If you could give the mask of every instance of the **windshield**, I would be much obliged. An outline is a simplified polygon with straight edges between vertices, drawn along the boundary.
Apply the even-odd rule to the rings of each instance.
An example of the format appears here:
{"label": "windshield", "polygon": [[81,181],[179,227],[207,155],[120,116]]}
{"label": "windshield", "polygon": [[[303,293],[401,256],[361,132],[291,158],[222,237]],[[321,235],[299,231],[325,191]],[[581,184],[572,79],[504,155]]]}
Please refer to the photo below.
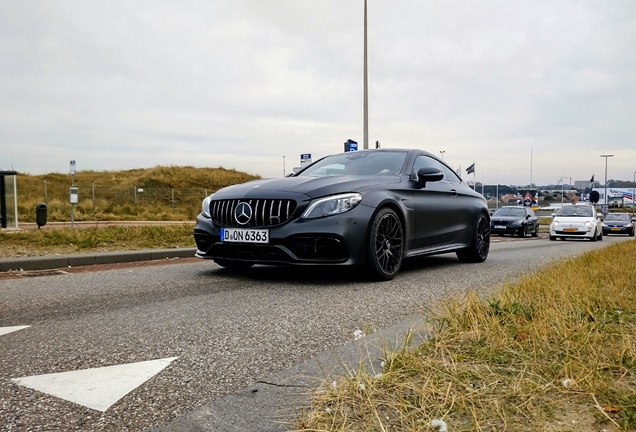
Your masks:
{"label": "windshield", "polygon": [[593,217],[593,211],[592,207],[588,206],[566,206],[568,207],[563,207],[558,211],[557,216],[578,217]]}
{"label": "windshield", "polygon": [[525,210],[522,208],[501,208],[496,211],[493,215],[493,216],[508,217],[517,217],[521,218],[525,217]]}
{"label": "windshield", "polygon": [[316,177],[349,175],[354,176],[385,175],[399,175],[406,159],[407,153],[402,151],[366,151],[362,152],[352,152],[329,156],[317,162],[305,170],[298,174],[298,176],[305,176]]}
{"label": "windshield", "polygon": [[630,215],[625,213],[620,214],[615,214],[610,213],[605,216],[605,220],[608,221],[631,221],[631,217]]}

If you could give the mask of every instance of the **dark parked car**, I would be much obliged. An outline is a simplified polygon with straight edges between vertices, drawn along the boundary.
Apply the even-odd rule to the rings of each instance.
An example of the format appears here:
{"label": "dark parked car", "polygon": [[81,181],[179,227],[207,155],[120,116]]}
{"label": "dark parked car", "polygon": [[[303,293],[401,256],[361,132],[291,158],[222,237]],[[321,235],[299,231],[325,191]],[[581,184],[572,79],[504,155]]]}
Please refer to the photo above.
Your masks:
{"label": "dark parked car", "polygon": [[301,171],[285,178],[258,180],[222,189],[205,199],[194,230],[198,258],[213,258],[216,263],[229,269],[244,269],[256,264],[323,265],[365,265],[373,279],[390,280],[398,273],[404,259],[416,256],[454,252],[462,262],[483,262],[488,256],[490,241],[490,221],[485,199],[462,181],[456,173],[433,155],[417,150],[377,149],[337,154],[320,159]]}
{"label": "dark parked car", "polygon": [[608,213],[605,217],[602,225],[603,233],[604,235],[611,234],[627,234],[630,236],[634,236],[635,231],[631,216],[626,213]]}
{"label": "dark parked car", "polygon": [[520,206],[506,206],[498,209],[491,215],[491,233],[500,235],[507,234],[517,235],[520,237],[526,237],[527,234],[531,234],[534,238],[538,236],[539,228],[538,219],[535,213],[530,207]]}

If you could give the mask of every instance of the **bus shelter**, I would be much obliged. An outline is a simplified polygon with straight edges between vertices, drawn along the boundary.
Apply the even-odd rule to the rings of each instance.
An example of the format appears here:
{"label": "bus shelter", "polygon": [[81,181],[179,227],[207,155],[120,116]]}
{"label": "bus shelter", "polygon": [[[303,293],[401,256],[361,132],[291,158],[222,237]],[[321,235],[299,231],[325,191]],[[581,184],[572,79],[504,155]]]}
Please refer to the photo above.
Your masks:
{"label": "bus shelter", "polygon": [[18,227],[17,185],[16,182],[17,171],[0,171],[0,229],[11,228],[17,229]]}

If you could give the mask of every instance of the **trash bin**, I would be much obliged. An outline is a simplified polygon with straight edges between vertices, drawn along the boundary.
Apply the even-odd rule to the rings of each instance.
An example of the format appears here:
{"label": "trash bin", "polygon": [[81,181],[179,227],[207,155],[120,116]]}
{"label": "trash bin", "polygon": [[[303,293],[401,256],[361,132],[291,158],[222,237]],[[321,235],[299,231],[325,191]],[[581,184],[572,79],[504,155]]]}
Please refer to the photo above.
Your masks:
{"label": "trash bin", "polygon": [[44,203],[38,203],[36,206],[36,222],[38,226],[38,229],[46,224],[47,220],[47,205]]}

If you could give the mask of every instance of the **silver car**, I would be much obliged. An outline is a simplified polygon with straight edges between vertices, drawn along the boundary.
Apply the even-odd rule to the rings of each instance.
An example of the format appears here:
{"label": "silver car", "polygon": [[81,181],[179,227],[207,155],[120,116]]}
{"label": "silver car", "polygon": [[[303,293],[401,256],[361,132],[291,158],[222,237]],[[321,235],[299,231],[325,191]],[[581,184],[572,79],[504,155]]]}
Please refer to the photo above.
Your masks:
{"label": "silver car", "polygon": [[603,235],[602,222],[593,205],[570,205],[562,207],[556,214],[553,214],[553,219],[549,229],[549,238],[553,241],[559,238],[564,240],[567,238],[586,238],[592,241],[603,240]]}

